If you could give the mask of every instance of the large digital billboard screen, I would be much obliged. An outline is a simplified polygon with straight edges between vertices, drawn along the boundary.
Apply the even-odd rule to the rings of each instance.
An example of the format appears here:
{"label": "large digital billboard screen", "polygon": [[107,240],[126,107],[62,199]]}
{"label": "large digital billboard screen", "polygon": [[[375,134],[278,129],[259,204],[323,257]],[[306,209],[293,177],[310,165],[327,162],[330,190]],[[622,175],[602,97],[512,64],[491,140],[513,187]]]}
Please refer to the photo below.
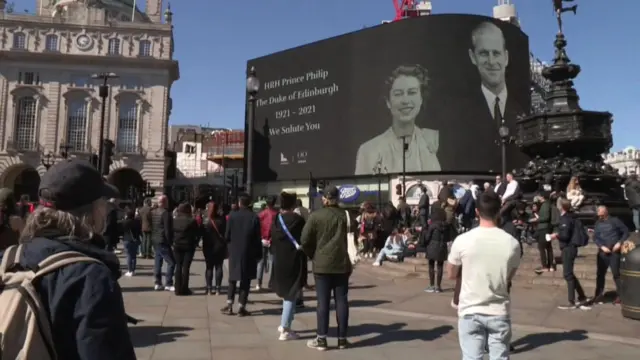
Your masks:
{"label": "large digital billboard screen", "polygon": [[[256,100],[254,131],[254,181],[306,179],[311,172],[315,178],[330,178],[381,173],[401,173],[404,165],[407,173],[430,172],[501,172],[501,158],[498,129],[504,123],[514,135],[517,117],[530,112],[530,75],[528,37],[514,25],[487,17],[471,15],[433,15],[386,24],[310,44],[248,61],[248,68],[255,67],[262,84]],[[525,165],[526,158],[513,143],[507,146],[508,168]]]}

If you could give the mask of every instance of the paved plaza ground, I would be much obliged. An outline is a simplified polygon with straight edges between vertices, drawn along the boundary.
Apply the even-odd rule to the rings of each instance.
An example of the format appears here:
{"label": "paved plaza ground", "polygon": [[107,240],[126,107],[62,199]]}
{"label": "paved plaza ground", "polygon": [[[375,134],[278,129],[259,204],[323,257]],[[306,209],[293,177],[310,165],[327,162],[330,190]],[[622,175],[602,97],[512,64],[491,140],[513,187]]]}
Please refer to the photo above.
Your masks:
{"label": "paved plaza ground", "polygon": [[[422,293],[423,280],[386,278],[371,272],[364,265],[358,268],[352,277],[350,327],[349,335],[354,347],[344,350],[333,350],[322,352],[306,348],[305,341],[315,335],[315,304],[312,291],[306,293],[307,308],[295,316],[294,328],[300,332],[304,339],[287,342],[278,341],[277,327],[280,319],[279,313],[280,303],[272,293],[251,293],[249,306],[252,316],[244,318],[224,316],[219,311],[225,304],[226,296],[203,296],[203,283],[204,264],[199,253],[192,267],[191,285],[196,294],[188,297],[178,297],[171,293],[153,291],[152,260],[140,260],[136,277],[121,279],[127,311],[142,322],[129,328],[140,360],[182,359],[197,360],[205,359],[228,360],[264,360],[294,358],[315,359],[364,359],[368,360],[408,358],[460,359],[455,312],[448,305],[451,298],[451,292],[436,295]],[[512,358],[518,360],[554,358],[561,354],[563,359],[590,360],[636,359],[640,346],[640,322],[623,319],[618,308],[611,305],[600,305],[589,311],[559,311],[554,307],[566,297],[565,291],[546,288],[531,289],[521,288],[514,291],[514,343],[518,351]],[[329,346],[335,346],[335,339],[329,339]]]}

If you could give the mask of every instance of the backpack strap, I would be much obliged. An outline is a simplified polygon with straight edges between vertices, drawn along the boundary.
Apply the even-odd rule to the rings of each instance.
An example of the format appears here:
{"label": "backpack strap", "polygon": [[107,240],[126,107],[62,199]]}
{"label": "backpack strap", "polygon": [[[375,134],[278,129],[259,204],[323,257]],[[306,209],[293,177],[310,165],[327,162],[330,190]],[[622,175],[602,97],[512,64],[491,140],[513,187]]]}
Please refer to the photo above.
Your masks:
{"label": "backpack strap", "polygon": [[103,264],[100,260],[90,257],[82,253],[74,251],[65,251],[49,256],[38,264],[38,268],[34,277],[38,278],[55,271],[65,266],[81,262]]}
{"label": "backpack strap", "polygon": [[13,265],[19,264],[23,250],[23,245],[22,244],[18,245],[12,245],[6,249],[1,261],[0,266],[0,276],[1,276],[10,271]]}

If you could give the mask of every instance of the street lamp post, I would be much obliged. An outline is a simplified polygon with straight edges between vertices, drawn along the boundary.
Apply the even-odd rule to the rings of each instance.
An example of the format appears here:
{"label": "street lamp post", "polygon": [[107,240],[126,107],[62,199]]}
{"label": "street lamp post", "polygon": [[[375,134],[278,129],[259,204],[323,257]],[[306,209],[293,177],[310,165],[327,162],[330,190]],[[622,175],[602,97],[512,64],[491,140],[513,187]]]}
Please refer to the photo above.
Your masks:
{"label": "street lamp post", "polygon": [[106,103],[109,93],[108,80],[118,78],[118,76],[114,73],[99,73],[91,75],[91,79],[102,80],[102,85],[99,86],[99,95],[102,101],[101,108],[101,114],[99,134],[99,138],[98,145],[99,143],[98,162],[98,168],[102,170],[103,153],[104,131],[106,111]]}
{"label": "street lamp post", "polygon": [[406,141],[407,136],[406,135],[401,137],[402,141],[402,155],[403,153],[402,160],[402,196],[405,197],[406,195],[406,155],[408,148],[409,144]]}
{"label": "street lamp post", "polygon": [[41,162],[47,171],[49,170],[49,168],[55,164],[55,156],[53,153],[49,152],[48,152],[41,158]]}
{"label": "street lamp post", "polygon": [[248,109],[247,114],[248,120],[247,132],[246,139],[247,155],[246,190],[249,197],[252,198],[253,193],[253,138],[255,118],[255,107],[257,99],[256,96],[260,88],[260,83],[257,77],[255,67],[250,68],[246,82],[246,85],[248,97]]}
{"label": "street lamp post", "polygon": [[506,178],[507,168],[507,145],[515,142],[516,140],[515,136],[510,135],[510,129],[505,125],[504,118],[502,124],[499,128],[500,143],[501,149],[501,169],[502,179]]}
{"label": "street lamp post", "polygon": [[385,170],[387,169],[382,166],[382,161],[380,158],[376,164],[373,169],[373,172],[377,179],[378,185],[378,192],[377,196],[378,204],[378,210],[381,211],[382,207],[382,196],[381,191],[382,175],[383,171],[387,171]]}

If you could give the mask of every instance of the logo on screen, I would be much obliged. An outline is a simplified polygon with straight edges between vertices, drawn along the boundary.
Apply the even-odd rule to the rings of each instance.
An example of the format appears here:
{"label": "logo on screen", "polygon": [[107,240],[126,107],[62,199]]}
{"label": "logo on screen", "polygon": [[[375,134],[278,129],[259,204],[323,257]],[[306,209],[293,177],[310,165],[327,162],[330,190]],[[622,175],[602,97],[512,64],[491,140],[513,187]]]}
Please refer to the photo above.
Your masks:
{"label": "logo on screen", "polygon": [[283,153],[280,153],[280,163],[281,165],[285,165],[289,163],[288,159],[287,159]]}
{"label": "logo on screen", "polygon": [[355,201],[359,196],[360,194],[360,190],[354,185],[345,185],[340,187],[339,192],[339,198],[341,202],[347,203]]}
{"label": "logo on screen", "polygon": [[296,163],[299,164],[305,164],[307,161],[307,156],[309,154],[305,151],[300,151],[296,153]]}

